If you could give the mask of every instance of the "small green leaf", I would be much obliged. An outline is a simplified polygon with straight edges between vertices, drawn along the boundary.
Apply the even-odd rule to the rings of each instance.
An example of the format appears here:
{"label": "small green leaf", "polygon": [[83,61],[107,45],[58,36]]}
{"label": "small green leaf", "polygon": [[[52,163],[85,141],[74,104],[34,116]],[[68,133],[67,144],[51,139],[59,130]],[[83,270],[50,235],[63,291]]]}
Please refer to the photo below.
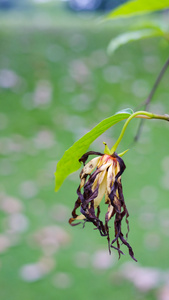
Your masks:
{"label": "small green leaf", "polygon": [[129,108],[119,112],[112,116],[103,120],[90,131],[81,138],[76,142],[67,150],[65,152],[63,156],[57,165],[57,169],[55,173],[55,191],[59,191],[58,190],[67,176],[72,173],[76,171],[80,168],[81,164],[79,162],[79,158],[85,153],[92,142],[108,129],[115,124],[129,117],[133,113],[132,109],[129,109]]}
{"label": "small green leaf", "polygon": [[111,41],[109,45],[107,50],[110,55],[112,53],[121,46],[127,43],[138,40],[152,37],[159,36],[164,36],[164,34],[162,30],[155,28],[151,29],[143,29],[135,31],[125,33],[118,36]]}
{"label": "small green leaf", "polygon": [[114,10],[109,14],[108,14],[107,18],[111,19],[115,18],[124,17],[128,17],[137,15],[145,13],[149,13],[155,11],[161,10],[169,8],[169,0],[139,0],[135,1],[129,1],[126,3],[122,5],[118,8]]}

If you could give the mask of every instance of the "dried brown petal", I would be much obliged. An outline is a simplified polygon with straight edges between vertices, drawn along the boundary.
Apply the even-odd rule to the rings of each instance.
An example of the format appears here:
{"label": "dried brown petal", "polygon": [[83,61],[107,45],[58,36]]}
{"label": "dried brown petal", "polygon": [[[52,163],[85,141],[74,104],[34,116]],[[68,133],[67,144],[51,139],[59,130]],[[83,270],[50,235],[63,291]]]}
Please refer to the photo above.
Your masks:
{"label": "dried brown petal", "polygon": [[[121,241],[127,247],[129,251],[129,255],[136,261],[133,251],[130,245],[127,241],[129,229],[128,216],[129,216],[128,211],[125,204],[122,187],[121,180],[121,176],[124,171],[126,167],[121,157],[120,157],[115,153],[112,155],[103,154],[99,152],[89,151],[82,156],[79,161],[83,162],[85,166],[80,174],[81,182],[77,190],[78,198],[75,204],[74,208],[72,212],[72,218],[69,219],[69,222],[72,226],[80,224],[81,222],[74,224],[74,221],[79,220],[84,220],[84,224],[87,222],[91,222],[95,227],[95,229],[99,230],[101,236],[107,236],[108,243],[109,249],[109,253],[111,248],[118,250],[119,256],[123,253],[120,248]],[[105,203],[108,204],[108,209],[105,215],[105,224],[100,219],[100,203],[104,196],[105,194]],[[110,242],[109,226],[109,222],[114,216],[114,230],[115,238]],[[121,230],[121,225],[124,217],[127,225],[127,229],[126,240]],[[89,155],[97,155],[102,156],[93,159],[85,165],[86,160],[87,160]],[[77,216],[76,210],[80,207],[81,216]],[[113,246],[116,241],[117,246]]]}

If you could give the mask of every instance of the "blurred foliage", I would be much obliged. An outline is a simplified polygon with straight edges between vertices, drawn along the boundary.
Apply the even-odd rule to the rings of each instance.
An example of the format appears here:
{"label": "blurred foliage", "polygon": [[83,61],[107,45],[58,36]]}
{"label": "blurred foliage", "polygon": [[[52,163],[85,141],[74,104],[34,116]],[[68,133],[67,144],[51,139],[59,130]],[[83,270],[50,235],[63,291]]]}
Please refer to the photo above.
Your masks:
{"label": "blurred foliage", "polygon": [[[131,260],[127,255],[118,260],[115,252],[108,256],[107,241],[87,223],[85,229],[69,227],[67,222],[76,198],[76,189],[79,183],[78,174],[73,174],[66,181],[58,193],[54,193],[54,175],[56,163],[62,156],[64,151],[74,142],[103,119],[126,107],[136,108],[147,97],[156,77],[169,54],[165,42],[157,39],[140,41],[121,48],[110,58],[106,53],[106,48],[110,39],[123,31],[122,24],[112,25],[98,25],[97,16],[76,16],[64,11],[43,5],[39,10],[23,12],[21,16],[17,11],[0,17],[0,127],[1,131],[0,142],[0,229],[0,296],[1,300],[38,299],[65,299],[70,298],[85,299],[89,297],[93,300],[118,298],[120,300],[126,297],[132,299],[159,299],[167,289],[169,239],[168,238],[168,224],[169,216],[168,201],[169,159],[168,124],[147,120],[140,141],[125,156],[126,169],[123,178],[124,194],[130,215],[130,226],[129,241],[133,246],[140,268],[135,276],[140,285],[126,275],[135,272],[136,265],[125,264]],[[169,76],[167,72],[151,104],[151,112],[164,113],[169,112],[168,102],[168,84]],[[102,140],[112,145],[117,138],[121,129],[121,123],[117,125],[93,143],[92,150],[103,151]],[[131,142],[138,124],[136,119],[134,126],[130,125],[119,150],[127,149]],[[145,267],[150,268],[149,273]]]}
{"label": "blurred foliage", "polygon": [[146,13],[150,13],[156,11],[164,10],[169,8],[169,2],[168,0],[164,0],[160,2],[157,0],[136,0],[134,1],[128,1],[128,2],[123,4],[118,8],[111,12],[108,16],[110,19],[122,17],[128,17],[142,14]]}
{"label": "blurred foliage", "polygon": [[[120,18],[129,17],[134,17],[134,16],[156,12],[156,14],[152,20],[144,19],[140,22],[134,20],[133,24],[128,27],[128,31],[119,35],[111,40],[108,47],[108,53],[111,54],[115,51],[122,45],[124,45],[130,42],[147,38],[158,37],[164,37],[168,42],[169,38],[168,13],[169,4],[168,0],[160,2],[151,0],[147,1],[138,0],[136,1],[130,1],[122,5],[117,9],[111,12],[106,18],[112,20]],[[165,10],[163,16],[158,12],[161,10]]]}
{"label": "blurred foliage", "polygon": [[135,31],[130,31],[126,33],[122,34],[121,34],[112,40],[109,44],[108,49],[107,49],[109,54],[111,54],[115,51],[121,46],[126,44],[130,42],[136,41],[142,39],[155,37],[160,36],[164,36],[164,32],[158,28],[154,27],[156,28],[145,28]]}

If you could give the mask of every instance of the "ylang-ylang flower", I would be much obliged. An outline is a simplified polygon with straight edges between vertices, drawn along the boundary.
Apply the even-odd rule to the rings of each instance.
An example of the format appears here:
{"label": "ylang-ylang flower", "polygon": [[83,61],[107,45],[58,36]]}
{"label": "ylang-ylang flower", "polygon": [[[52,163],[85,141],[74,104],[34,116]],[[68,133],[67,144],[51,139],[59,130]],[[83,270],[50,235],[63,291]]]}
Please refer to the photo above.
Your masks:
{"label": "ylang-ylang flower", "polygon": [[[121,180],[121,176],[126,167],[121,157],[114,152],[112,155],[91,151],[84,154],[78,161],[83,162],[84,166],[80,174],[81,182],[77,190],[78,198],[72,212],[72,218],[69,219],[69,222],[72,226],[77,225],[84,221],[84,225],[87,222],[91,222],[99,231],[102,236],[106,236],[108,241],[109,249],[113,248],[118,251],[119,255],[124,254],[119,247],[123,244],[128,248],[130,256],[135,260],[133,251],[130,245],[127,241],[127,237],[129,229],[128,217],[129,215],[124,200]],[[105,203],[107,206],[107,211],[103,222],[100,218],[100,204],[103,198],[105,198]],[[114,216],[114,239],[110,240],[109,230],[111,226],[109,222]],[[127,224],[127,233],[125,238],[122,232],[122,220],[125,219]],[[98,155],[86,164],[89,155]],[[79,207],[80,209],[80,216],[76,212]]]}

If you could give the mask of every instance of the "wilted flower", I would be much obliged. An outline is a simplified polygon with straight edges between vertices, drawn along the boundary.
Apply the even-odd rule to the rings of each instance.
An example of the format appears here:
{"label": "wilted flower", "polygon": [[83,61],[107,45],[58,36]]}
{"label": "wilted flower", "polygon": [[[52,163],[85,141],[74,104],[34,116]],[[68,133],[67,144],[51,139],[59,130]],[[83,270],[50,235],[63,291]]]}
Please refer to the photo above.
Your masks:
{"label": "wilted flower", "polygon": [[[127,219],[129,215],[125,203],[123,195],[121,180],[121,176],[125,169],[126,168],[122,158],[115,153],[112,155],[104,154],[97,152],[91,151],[84,154],[78,161],[83,162],[84,166],[80,174],[81,182],[77,190],[78,198],[75,204],[74,208],[72,212],[72,218],[69,219],[69,223],[73,226],[81,223],[81,221],[77,223],[73,223],[77,220],[84,220],[84,224],[87,222],[92,222],[99,231],[102,236],[107,236],[109,248],[113,248],[117,250],[119,254],[124,254],[120,249],[120,241],[128,247],[129,253],[131,257],[135,260],[133,251],[131,247],[127,241],[127,237],[129,229],[129,225]],[[100,203],[105,195],[105,204],[109,205],[105,216],[105,221],[103,222],[99,219],[100,213]],[[109,229],[109,222],[112,217],[114,217],[114,226],[115,238],[110,242]],[[121,230],[121,223],[124,217],[126,221],[128,230],[125,239],[123,234]],[[85,165],[89,155],[99,155],[94,158]],[[80,207],[81,215],[77,215],[76,210]],[[115,241],[117,244],[116,248],[114,245]]]}

